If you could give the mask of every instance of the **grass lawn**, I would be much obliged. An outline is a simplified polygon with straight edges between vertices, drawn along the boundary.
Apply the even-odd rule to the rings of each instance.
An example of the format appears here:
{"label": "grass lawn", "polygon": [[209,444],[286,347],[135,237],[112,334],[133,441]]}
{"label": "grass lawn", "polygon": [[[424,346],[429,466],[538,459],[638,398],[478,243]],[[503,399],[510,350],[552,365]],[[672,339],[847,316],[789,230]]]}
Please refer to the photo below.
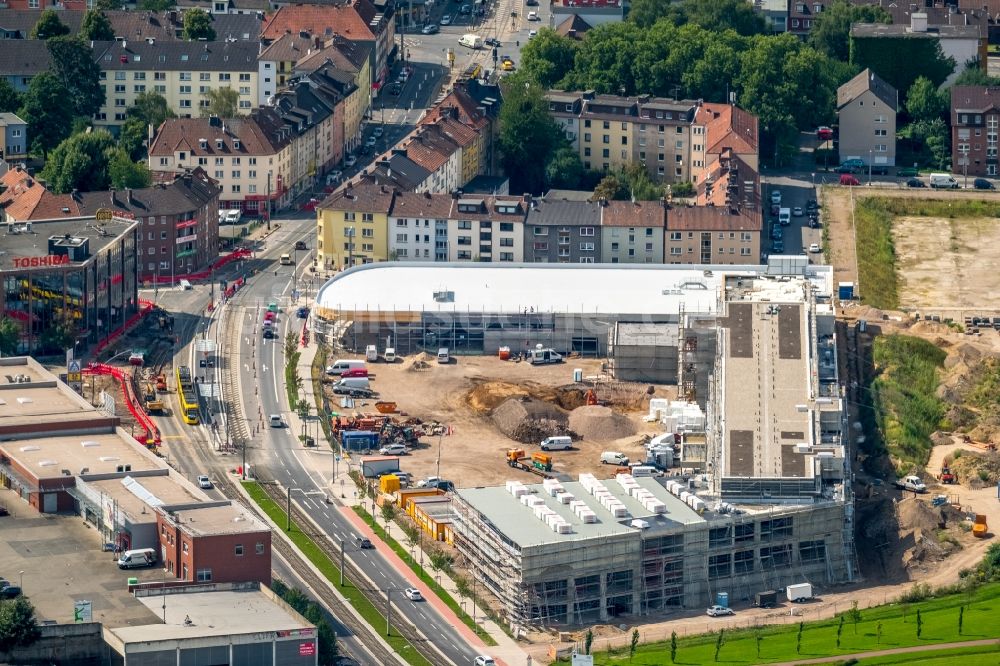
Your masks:
{"label": "grass lawn", "polygon": [[354,506],[354,511],[367,523],[373,526],[373,531],[390,546],[393,550],[414,573],[419,579],[429,586],[462,621],[466,625],[471,629],[489,646],[497,645],[496,640],[487,632],[478,626],[447,591],[443,589],[428,572],[426,568],[422,568],[418,563],[403,546],[386,534],[383,527],[377,523],[373,525],[371,514],[359,506]]}
{"label": "grass lawn", "polygon": [[[726,631],[717,662],[714,657],[718,632],[678,638],[676,663],[687,665],[715,663],[738,665],[818,658],[925,644],[931,650],[932,644],[1000,637],[1000,622],[995,621],[1000,605],[1000,583],[983,586],[971,599],[967,594],[954,595],[907,605],[893,604],[860,611],[861,618],[856,626],[846,617],[841,632],[840,648],[836,644],[840,618],[804,623],[800,649],[796,650],[799,625],[766,626],[760,629],[759,655],[754,630]],[[596,653],[595,664],[629,663],[638,666],[659,666],[671,663],[669,641],[640,645],[633,660],[628,662],[628,647]],[[944,663],[960,663],[964,666],[982,662],[946,656]],[[915,661],[916,655],[910,654],[900,661],[875,661],[863,663],[899,663]],[[964,605],[963,632],[958,634],[959,608]],[[918,608],[921,614],[921,638],[916,637]],[[993,656],[991,661],[981,663],[998,663]],[[881,624],[881,639],[877,638]],[[600,647],[600,638],[594,643]]]}
{"label": "grass lawn", "polygon": [[[321,551],[308,535],[302,532],[293,520],[291,530],[286,533],[299,549],[326,578],[335,584],[339,582],[340,571],[325,553]],[[362,593],[352,582],[345,577],[345,585],[339,588],[340,592],[367,622],[381,633],[386,624],[385,617]],[[254,501],[278,526],[286,525],[287,515],[283,508],[269,498],[256,482],[243,482],[243,486]],[[413,666],[432,666],[430,662],[417,652],[409,642],[396,631],[391,631],[389,636],[383,636],[391,648]]]}
{"label": "grass lawn", "polygon": [[[922,666],[951,666],[959,663],[963,666],[994,666],[999,662],[1000,648],[996,645],[981,646],[913,652],[865,658],[858,660],[859,666],[887,666],[895,664],[918,663]],[[824,666],[834,666],[843,662],[839,661],[825,662]]]}

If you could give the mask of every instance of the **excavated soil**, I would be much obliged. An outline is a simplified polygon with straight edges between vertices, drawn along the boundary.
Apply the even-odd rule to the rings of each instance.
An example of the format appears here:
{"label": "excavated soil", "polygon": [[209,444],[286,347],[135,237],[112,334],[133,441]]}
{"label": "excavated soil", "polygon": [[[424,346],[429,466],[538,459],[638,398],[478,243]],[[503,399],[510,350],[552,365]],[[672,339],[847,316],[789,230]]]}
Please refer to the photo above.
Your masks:
{"label": "excavated soil", "polygon": [[550,436],[570,434],[567,425],[567,415],[557,407],[546,402],[528,397],[513,397],[507,399],[492,412],[491,417],[498,429],[511,439],[526,444],[535,444]]}
{"label": "excavated soil", "polygon": [[495,409],[510,398],[529,398],[554,405],[566,410],[572,410],[586,403],[585,390],[577,385],[571,385],[555,387],[543,385],[529,381],[517,384],[478,377],[471,379],[476,385],[466,396],[466,402],[476,413],[485,414]]}
{"label": "excavated soil", "polygon": [[602,406],[592,405],[575,408],[569,415],[569,428],[585,440],[608,441],[624,438],[636,433],[635,424],[626,416],[616,413],[612,409]]}

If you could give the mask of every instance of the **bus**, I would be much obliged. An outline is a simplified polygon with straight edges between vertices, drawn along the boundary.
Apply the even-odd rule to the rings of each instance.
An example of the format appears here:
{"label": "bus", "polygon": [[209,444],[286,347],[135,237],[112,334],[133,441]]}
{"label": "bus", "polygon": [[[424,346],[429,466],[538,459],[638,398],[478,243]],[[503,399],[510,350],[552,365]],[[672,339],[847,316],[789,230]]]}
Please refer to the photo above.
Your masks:
{"label": "bus", "polygon": [[195,425],[199,424],[199,402],[196,390],[194,386],[190,369],[186,366],[179,366],[176,370],[178,399],[181,405],[181,411],[183,419],[186,424]]}

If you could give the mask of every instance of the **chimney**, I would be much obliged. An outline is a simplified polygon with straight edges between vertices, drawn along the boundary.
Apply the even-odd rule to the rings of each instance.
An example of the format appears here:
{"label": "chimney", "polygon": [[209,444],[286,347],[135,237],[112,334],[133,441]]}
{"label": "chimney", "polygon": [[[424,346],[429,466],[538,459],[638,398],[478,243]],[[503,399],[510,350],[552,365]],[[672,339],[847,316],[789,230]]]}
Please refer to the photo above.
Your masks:
{"label": "chimney", "polygon": [[126,203],[131,206],[134,202],[133,201],[132,192],[131,188],[126,188]]}
{"label": "chimney", "polygon": [[116,192],[114,188],[109,189],[110,199],[110,203],[112,207],[116,205],[117,204],[116,197]]}

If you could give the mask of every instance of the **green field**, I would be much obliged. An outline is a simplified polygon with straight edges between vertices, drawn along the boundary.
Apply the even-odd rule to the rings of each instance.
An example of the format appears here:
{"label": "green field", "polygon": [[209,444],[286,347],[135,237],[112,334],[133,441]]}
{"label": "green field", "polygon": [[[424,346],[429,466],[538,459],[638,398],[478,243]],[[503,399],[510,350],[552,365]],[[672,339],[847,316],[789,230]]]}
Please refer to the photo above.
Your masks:
{"label": "green field", "polygon": [[[293,520],[290,530],[286,534],[311,563],[332,583],[339,583],[340,571],[327,555],[321,551],[307,534],[306,535]],[[362,593],[355,585],[345,578],[345,584],[339,588],[340,592],[358,612],[368,624],[382,632],[386,625],[385,617]],[[277,525],[286,525],[287,515],[283,508],[269,498],[256,482],[243,482],[243,486],[252,499],[271,519]],[[393,650],[413,666],[432,666],[430,662],[417,652],[407,640],[396,630],[383,637]]]}
{"label": "green field", "polygon": [[[836,647],[840,618],[804,623],[799,647],[797,624],[761,627],[759,649],[755,631],[745,629],[724,632],[724,641],[716,661],[717,632],[679,638],[675,664],[691,665],[715,663],[737,665],[769,663],[799,659],[812,659],[902,647],[925,645],[931,651],[934,644],[1000,637],[1000,623],[996,619],[1000,606],[1000,584],[986,584],[973,594],[956,594],[904,606],[898,603],[860,611],[860,618],[856,626],[847,615],[840,631],[840,648]],[[671,663],[669,641],[639,645],[634,657],[630,662],[627,647],[595,653],[595,664],[633,664],[637,666],[660,666]],[[921,663],[959,663],[965,666],[982,663],[1000,664],[995,646],[992,651],[979,648],[964,648],[957,652],[934,656],[934,661]],[[918,653],[885,657],[861,663],[883,664],[913,662],[918,658]],[[958,633],[959,612],[963,606],[963,631]],[[919,609],[921,636],[917,637],[917,613]],[[594,647],[600,648],[601,641],[597,638]],[[713,619],[706,617],[709,625]]]}

